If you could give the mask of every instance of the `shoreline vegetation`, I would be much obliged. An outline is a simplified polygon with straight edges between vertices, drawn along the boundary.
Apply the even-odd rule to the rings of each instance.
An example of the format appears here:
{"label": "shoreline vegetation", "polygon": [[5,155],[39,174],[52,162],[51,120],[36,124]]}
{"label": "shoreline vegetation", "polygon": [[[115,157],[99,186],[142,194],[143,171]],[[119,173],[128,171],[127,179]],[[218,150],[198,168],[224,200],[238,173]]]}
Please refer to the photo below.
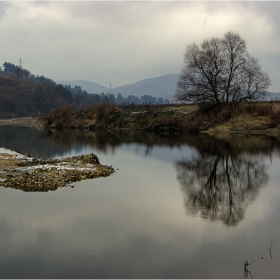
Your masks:
{"label": "shoreline vegetation", "polygon": [[82,111],[75,111],[68,106],[53,111],[50,115],[40,118],[41,125],[45,128],[50,129],[70,129],[120,131],[124,130],[133,131],[142,131],[159,134],[194,133],[206,133],[210,135],[227,134],[259,134],[278,137],[280,136],[280,102],[276,101],[264,102],[241,103],[234,105],[225,105],[221,106],[205,104],[186,104],[152,105],[134,105],[119,107],[114,104],[103,103]]}
{"label": "shoreline vegetation", "polygon": [[211,136],[223,134],[250,134],[254,135],[259,134],[277,137],[280,137],[280,102],[276,101],[264,102],[240,103],[234,106],[230,105],[219,106],[215,105],[179,104],[157,105],[134,105],[118,106],[114,104],[104,103],[89,107],[88,110],[76,111],[69,106],[65,106],[54,110],[49,115],[35,118],[31,117],[5,120],[0,120],[0,125],[9,125],[32,126],[38,129],[66,129],[85,130],[114,131],[143,131],[156,134],[199,133],[205,133]]}

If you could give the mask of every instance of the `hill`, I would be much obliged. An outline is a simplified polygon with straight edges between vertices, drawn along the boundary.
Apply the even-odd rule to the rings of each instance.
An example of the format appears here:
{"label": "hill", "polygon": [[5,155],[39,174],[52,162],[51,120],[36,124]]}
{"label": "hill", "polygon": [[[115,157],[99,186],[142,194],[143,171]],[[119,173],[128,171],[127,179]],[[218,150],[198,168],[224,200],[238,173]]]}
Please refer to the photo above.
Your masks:
{"label": "hill", "polygon": [[[180,74],[169,74],[159,77],[146,79],[130,84],[114,88],[112,88],[110,93],[117,95],[117,93],[121,93],[123,97],[128,97],[126,96],[133,95],[139,97],[146,95],[150,95],[154,97],[160,97],[166,99],[173,100],[177,85],[177,81],[179,80]],[[110,89],[109,88],[94,82],[91,82],[83,80],[76,80],[72,81],[56,81],[59,83],[69,85],[73,87],[76,85],[87,91],[89,93],[94,93],[101,94],[102,92],[106,94],[109,93]],[[275,100],[280,100],[280,93],[273,92],[269,92],[265,99],[266,101]]]}
{"label": "hill", "polygon": [[69,85],[72,87],[79,86],[84,90],[85,90],[89,93],[94,93],[101,94],[102,92],[107,93],[109,92],[109,88],[94,82],[90,82],[85,80],[70,80],[66,81],[57,81],[57,83],[59,83],[63,85]]}
{"label": "hill", "polygon": [[43,114],[48,114],[54,108],[60,107],[65,105],[71,103],[72,99],[72,94],[61,85],[50,86],[44,85],[44,84],[26,79],[19,78],[2,73],[0,73],[0,118],[8,118],[32,116],[37,116]]}
{"label": "hill", "polygon": [[[111,89],[111,93],[116,95],[119,93],[126,98],[109,99],[108,94],[110,89],[99,84],[82,80],[70,81],[62,81],[58,84],[51,80],[42,76],[36,76],[32,75],[28,78],[19,78],[0,71],[0,118],[9,118],[37,116],[50,113],[52,109],[69,105],[76,109],[83,109],[93,104],[97,104],[103,101],[116,101],[117,104],[141,104],[144,102],[156,104],[161,103],[157,98],[162,98],[172,100],[176,89],[176,85],[180,75],[178,74],[170,74],[155,78],[151,78],[136,82],[132,84]],[[267,101],[280,99],[280,93],[271,92],[266,98]],[[146,97],[141,99],[141,95]],[[97,93],[106,93],[100,95]],[[63,85],[71,85],[66,87]],[[82,88],[87,91],[85,93]],[[146,98],[150,95],[150,99]],[[132,97],[138,97],[133,99]]]}
{"label": "hill", "polygon": [[169,74],[159,77],[146,79],[127,85],[111,89],[113,94],[121,93],[123,96],[134,95],[139,97],[145,95],[150,95],[156,97],[166,98],[171,100],[176,90],[177,83],[179,79],[180,75],[178,74]]}
{"label": "hill", "polygon": [[[158,97],[165,98],[172,100],[176,89],[176,85],[178,80],[179,80],[180,74],[169,74],[159,77],[146,79],[130,84],[119,87],[113,88],[111,89],[111,93],[116,95],[117,93],[121,93],[123,97],[128,97],[126,96],[133,95],[139,97],[146,95],[150,95],[154,97]],[[81,80],[77,80],[75,81],[58,81],[59,83],[74,86],[76,85],[79,86],[85,90],[90,93],[97,93],[101,94],[102,92],[109,93],[110,89],[97,83]]]}
{"label": "hill", "polygon": [[266,100],[268,101],[273,100],[278,100],[279,102],[280,98],[280,93],[273,92],[269,92],[265,99]]}

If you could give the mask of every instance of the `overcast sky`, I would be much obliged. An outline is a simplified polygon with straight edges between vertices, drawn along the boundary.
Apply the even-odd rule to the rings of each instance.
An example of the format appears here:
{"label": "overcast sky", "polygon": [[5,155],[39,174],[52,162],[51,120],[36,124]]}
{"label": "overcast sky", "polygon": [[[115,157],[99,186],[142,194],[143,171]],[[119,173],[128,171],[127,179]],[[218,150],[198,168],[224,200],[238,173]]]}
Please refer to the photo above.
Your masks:
{"label": "overcast sky", "polygon": [[238,32],[247,42],[247,46],[250,54],[257,58],[262,66],[264,71],[268,73],[272,82],[271,91],[280,92],[280,19],[279,15],[280,7],[280,2],[257,2],[237,1],[233,2],[161,1],[146,1],[142,2],[128,1],[123,2],[91,1],[52,1],[48,2],[36,1],[4,2],[0,1],[0,61],[1,65],[6,61],[18,65],[21,57],[23,63],[22,66],[37,75],[43,75],[54,80],[86,80],[98,83],[108,87],[112,82],[112,87],[122,86],[147,78],[160,76],[173,73],[180,73],[183,63],[183,55],[187,45],[194,42],[199,43],[204,39],[214,36],[222,37],[225,32],[230,31]]}

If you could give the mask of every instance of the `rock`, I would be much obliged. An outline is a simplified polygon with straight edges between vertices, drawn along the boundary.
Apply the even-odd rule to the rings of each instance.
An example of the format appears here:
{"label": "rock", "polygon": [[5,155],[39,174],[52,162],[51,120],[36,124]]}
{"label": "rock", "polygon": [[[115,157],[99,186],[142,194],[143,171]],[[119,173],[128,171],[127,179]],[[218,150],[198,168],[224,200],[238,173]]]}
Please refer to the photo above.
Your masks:
{"label": "rock", "polygon": [[17,163],[18,168],[5,168],[5,173],[1,173],[2,179],[4,176],[4,180],[0,182],[0,186],[11,188],[20,189],[27,192],[42,192],[53,191],[60,187],[65,187],[74,182],[83,180],[109,176],[115,171],[112,166],[101,165],[98,158],[95,154],[91,153],[92,154],[75,156],[69,158],[53,159],[46,159],[38,160],[40,159],[23,160]]}

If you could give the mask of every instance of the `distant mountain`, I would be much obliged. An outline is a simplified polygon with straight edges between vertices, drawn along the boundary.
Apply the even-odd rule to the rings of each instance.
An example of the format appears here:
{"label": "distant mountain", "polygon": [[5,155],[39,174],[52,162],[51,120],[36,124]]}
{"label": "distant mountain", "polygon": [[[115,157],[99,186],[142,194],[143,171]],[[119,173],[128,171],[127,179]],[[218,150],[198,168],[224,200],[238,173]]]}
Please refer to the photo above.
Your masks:
{"label": "distant mountain", "polygon": [[[154,97],[160,97],[165,99],[166,98],[170,100],[173,99],[173,96],[176,90],[176,86],[180,76],[180,74],[168,74],[163,76],[154,78],[150,78],[139,81],[132,84],[125,85],[120,87],[112,88],[110,92],[114,94],[121,93],[123,97],[128,97],[126,96],[133,95],[139,97],[146,95],[150,95]],[[75,81],[57,81],[60,83],[68,85],[72,87],[76,85],[87,91],[89,93],[109,93],[110,89],[101,85],[97,83],[81,80],[77,80]]]}
{"label": "distant mountain", "polygon": [[[180,77],[180,74],[169,74],[154,78],[150,78],[139,81],[132,84],[125,85],[120,87],[112,88],[111,91],[114,94],[121,93],[123,97],[128,97],[126,96],[133,95],[139,97],[146,95],[150,95],[154,97],[160,97],[166,99],[172,100],[177,87],[177,83]],[[102,92],[106,94],[109,93],[110,89],[97,83],[83,80],[75,80],[73,81],[56,81],[59,83],[70,85],[73,87],[76,85],[81,87],[81,88],[89,93],[96,93],[101,94]],[[265,100],[269,101],[274,99],[280,100],[280,93],[271,92],[266,96]]]}
{"label": "distant mountain", "polygon": [[266,96],[265,100],[269,101],[274,100],[280,100],[280,93],[272,92],[268,92],[270,93]]}
{"label": "distant mountain", "polygon": [[109,92],[109,88],[106,87],[94,82],[91,82],[83,80],[73,80],[71,81],[57,81],[57,83],[59,83],[63,85],[69,85],[72,87],[76,86],[75,85],[79,86],[84,90],[85,90],[89,93],[96,93],[101,94],[102,92],[107,93]]}
{"label": "distant mountain", "polygon": [[163,98],[172,99],[174,94],[176,90],[177,83],[179,79],[180,75],[178,74],[169,74],[159,77],[146,79],[127,85],[111,89],[113,94],[121,93],[125,98],[129,95],[134,95],[139,97],[145,95],[150,95],[154,97],[159,97]]}

